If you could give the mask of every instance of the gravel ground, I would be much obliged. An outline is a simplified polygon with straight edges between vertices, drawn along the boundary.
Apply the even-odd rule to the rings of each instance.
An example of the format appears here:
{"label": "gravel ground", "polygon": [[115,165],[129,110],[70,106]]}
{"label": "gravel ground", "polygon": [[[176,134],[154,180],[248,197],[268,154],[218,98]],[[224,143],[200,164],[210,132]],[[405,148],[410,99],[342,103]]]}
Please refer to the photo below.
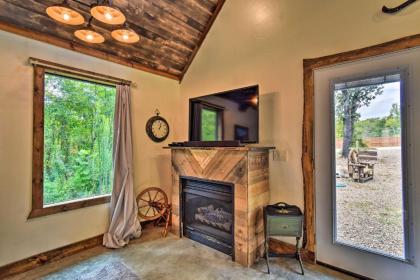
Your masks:
{"label": "gravel ground", "polygon": [[[336,188],[337,208],[337,241],[366,248],[402,258],[404,255],[404,243],[402,205],[401,172],[401,151],[400,147],[395,147],[391,148],[378,148],[378,160],[375,165],[375,172],[374,179],[364,183],[358,183],[348,178],[337,178],[337,183],[344,183],[347,187]],[[342,158],[337,158],[337,172],[347,174],[347,160]]]}

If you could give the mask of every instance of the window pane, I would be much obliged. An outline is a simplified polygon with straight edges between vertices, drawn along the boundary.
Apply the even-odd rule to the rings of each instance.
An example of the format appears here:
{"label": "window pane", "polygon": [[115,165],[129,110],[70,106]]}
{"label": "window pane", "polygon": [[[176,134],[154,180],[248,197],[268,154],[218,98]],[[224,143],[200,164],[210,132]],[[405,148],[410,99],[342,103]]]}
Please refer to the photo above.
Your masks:
{"label": "window pane", "polygon": [[401,133],[400,83],[398,75],[398,81],[378,83],[356,87],[342,87],[334,91],[335,107],[335,158],[336,162],[335,171],[336,182],[335,189],[336,194],[335,233],[336,242],[376,253],[382,254],[401,259],[405,259],[404,243],[403,192]]}
{"label": "window pane", "polygon": [[112,159],[113,123],[116,88],[112,87],[50,74],[45,74],[44,151],[44,205],[52,204],[72,200],[96,196],[110,193],[112,188]]}
{"label": "window pane", "polygon": [[216,111],[203,108],[201,111],[201,140],[204,141],[213,141],[217,140],[217,113]]}

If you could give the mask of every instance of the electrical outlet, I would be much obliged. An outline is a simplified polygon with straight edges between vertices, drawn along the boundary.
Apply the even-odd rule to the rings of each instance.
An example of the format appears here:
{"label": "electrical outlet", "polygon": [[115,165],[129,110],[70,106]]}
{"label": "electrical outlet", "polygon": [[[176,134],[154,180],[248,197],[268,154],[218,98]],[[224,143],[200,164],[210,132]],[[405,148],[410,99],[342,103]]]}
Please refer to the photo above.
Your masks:
{"label": "electrical outlet", "polygon": [[284,149],[282,150],[281,150],[275,149],[277,150],[273,150],[273,161],[277,161],[286,162],[288,161],[288,151]]}
{"label": "electrical outlet", "polygon": [[286,162],[288,161],[288,151],[286,150],[279,150],[279,161]]}

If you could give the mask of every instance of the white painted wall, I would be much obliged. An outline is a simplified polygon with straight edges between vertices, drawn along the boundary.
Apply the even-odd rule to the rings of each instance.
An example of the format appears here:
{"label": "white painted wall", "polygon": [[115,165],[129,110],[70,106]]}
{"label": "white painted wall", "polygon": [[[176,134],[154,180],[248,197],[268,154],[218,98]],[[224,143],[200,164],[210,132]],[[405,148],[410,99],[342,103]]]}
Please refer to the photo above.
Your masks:
{"label": "white painted wall", "polygon": [[275,160],[270,162],[270,190],[271,202],[285,201],[303,207],[303,181],[301,165],[302,126],[303,108],[303,59],[322,56],[374,45],[406,36],[420,33],[420,2],[414,4],[404,11],[394,16],[382,14],[381,7],[386,4],[391,6],[401,4],[399,0],[328,0],[227,0],[181,84],[181,118],[177,140],[185,140],[188,136],[188,99],[208,93],[217,92],[256,84],[260,84],[260,143],[275,145],[282,155],[287,154],[288,161]]}
{"label": "white painted wall", "polygon": [[301,162],[303,103],[303,59],[323,56],[374,45],[406,36],[420,33],[420,1],[414,4],[404,11],[396,15],[386,15],[381,12],[382,5],[394,6],[402,3],[398,0],[279,0],[227,0],[181,84],[181,104],[182,108],[177,140],[185,140],[188,136],[188,99],[209,93],[259,84],[260,98],[260,143],[277,146],[280,156],[270,162],[270,202],[284,201],[304,207],[303,182]]}
{"label": "white painted wall", "polygon": [[[30,220],[26,219],[31,209],[32,129],[33,68],[25,63],[30,55],[35,57],[79,68],[93,71],[134,81],[138,86],[132,89],[132,109],[135,187],[137,193],[149,186],[159,186],[169,192],[171,183],[170,174],[170,152],[161,148],[173,140],[174,135],[175,109],[179,96],[179,83],[175,81],[56,47],[0,31],[0,183],[0,266],[39,253],[95,236],[106,231],[108,220],[108,204],[100,205]],[[166,142],[157,144],[151,141],[145,133],[145,125],[148,118],[154,115],[155,108],[159,109],[162,116],[167,119],[171,127],[171,133]]]}

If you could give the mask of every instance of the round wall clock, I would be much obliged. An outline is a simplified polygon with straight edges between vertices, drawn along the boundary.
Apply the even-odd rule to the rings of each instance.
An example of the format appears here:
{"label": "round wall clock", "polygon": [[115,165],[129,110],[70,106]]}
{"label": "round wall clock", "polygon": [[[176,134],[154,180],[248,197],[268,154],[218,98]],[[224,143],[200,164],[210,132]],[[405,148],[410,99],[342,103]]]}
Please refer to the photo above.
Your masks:
{"label": "round wall clock", "polygon": [[156,116],[154,116],[149,119],[146,124],[146,132],[150,139],[154,141],[155,142],[161,142],[165,140],[168,137],[169,133],[169,125],[167,121],[162,117],[161,118],[160,113],[157,109],[156,112]]}

